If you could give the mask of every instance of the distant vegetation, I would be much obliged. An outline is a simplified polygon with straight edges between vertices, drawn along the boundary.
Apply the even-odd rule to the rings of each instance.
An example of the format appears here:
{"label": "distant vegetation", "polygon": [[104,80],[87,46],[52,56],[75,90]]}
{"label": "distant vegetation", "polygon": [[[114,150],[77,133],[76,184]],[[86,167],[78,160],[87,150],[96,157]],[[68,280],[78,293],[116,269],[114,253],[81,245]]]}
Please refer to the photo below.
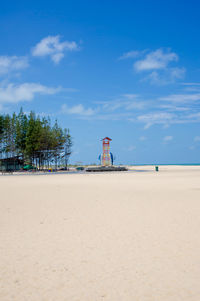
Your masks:
{"label": "distant vegetation", "polygon": [[0,159],[13,158],[20,158],[27,164],[31,164],[40,169],[44,167],[49,167],[53,165],[56,169],[60,165],[67,167],[71,152],[72,142],[71,136],[68,129],[62,129],[58,124],[56,120],[52,126],[49,118],[37,116],[33,111],[26,115],[21,108],[19,115],[14,114],[10,115],[0,115]]}

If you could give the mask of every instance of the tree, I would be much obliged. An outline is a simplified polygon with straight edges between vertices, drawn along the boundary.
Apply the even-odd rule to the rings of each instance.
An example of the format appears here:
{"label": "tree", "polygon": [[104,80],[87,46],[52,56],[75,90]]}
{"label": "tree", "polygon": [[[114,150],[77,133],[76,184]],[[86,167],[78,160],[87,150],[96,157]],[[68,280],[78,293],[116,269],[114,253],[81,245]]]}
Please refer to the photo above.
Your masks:
{"label": "tree", "polygon": [[20,112],[17,117],[16,124],[16,142],[17,154],[22,157],[23,160],[25,158],[26,144],[27,135],[28,127],[28,121],[27,117],[23,112],[22,108],[21,107]]}
{"label": "tree", "polygon": [[58,166],[58,162],[60,161],[61,157],[61,153],[63,149],[64,139],[63,131],[62,130],[58,125],[57,120],[56,120],[54,125],[52,129],[52,140],[53,156],[56,170]]}
{"label": "tree", "polygon": [[65,168],[68,169],[68,164],[70,156],[72,152],[72,145],[73,145],[71,136],[69,130],[70,129],[64,129],[64,135],[65,139],[64,148],[64,156]]}
{"label": "tree", "polygon": [[4,118],[1,114],[0,116],[0,158],[2,158],[3,152],[3,142],[4,128]]}
{"label": "tree", "polygon": [[39,168],[43,168],[45,165],[49,167],[50,164],[57,166],[59,165],[64,157],[65,168],[67,168],[69,157],[71,153],[71,145],[72,147],[71,137],[67,129],[63,130],[58,124],[57,119],[52,127],[51,125],[50,118],[43,117],[42,119],[33,112],[32,112],[27,116],[21,108],[18,116],[14,113],[11,115],[0,115],[0,154],[1,158],[19,158]]}

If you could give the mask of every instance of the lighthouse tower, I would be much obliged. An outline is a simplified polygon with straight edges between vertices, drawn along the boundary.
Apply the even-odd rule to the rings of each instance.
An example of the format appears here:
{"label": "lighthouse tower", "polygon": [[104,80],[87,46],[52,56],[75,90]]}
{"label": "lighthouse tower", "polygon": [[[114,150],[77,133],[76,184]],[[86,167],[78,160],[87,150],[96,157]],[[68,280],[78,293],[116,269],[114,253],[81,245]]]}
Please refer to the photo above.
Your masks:
{"label": "lighthouse tower", "polygon": [[111,166],[112,164],[110,149],[110,141],[113,140],[108,137],[104,137],[106,138],[102,139],[103,143],[103,153],[101,157],[101,165],[104,166]]}

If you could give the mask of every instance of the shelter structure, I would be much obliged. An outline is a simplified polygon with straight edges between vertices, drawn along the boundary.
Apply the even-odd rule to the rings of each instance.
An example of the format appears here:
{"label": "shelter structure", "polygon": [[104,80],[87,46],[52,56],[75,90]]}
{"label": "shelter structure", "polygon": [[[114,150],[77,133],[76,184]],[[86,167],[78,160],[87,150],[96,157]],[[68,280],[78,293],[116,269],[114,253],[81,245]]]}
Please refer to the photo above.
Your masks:
{"label": "shelter structure", "polygon": [[24,165],[24,160],[20,159],[19,157],[15,156],[16,157],[12,157],[0,159],[0,171],[14,171],[22,169]]}

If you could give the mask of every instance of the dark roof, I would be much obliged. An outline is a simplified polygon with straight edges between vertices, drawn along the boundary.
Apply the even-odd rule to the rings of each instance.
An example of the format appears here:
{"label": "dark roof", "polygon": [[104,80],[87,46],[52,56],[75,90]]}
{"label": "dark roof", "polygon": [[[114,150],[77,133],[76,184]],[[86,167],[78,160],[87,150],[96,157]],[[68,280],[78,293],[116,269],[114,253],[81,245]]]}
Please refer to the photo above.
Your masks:
{"label": "dark roof", "polygon": [[15,162],[13,161],[23,164],[24,160],[20,159],[19,157],[15,156],[16,157],[12,157],[0,159],[0,162]]}
{"label": "dark roof", "polygon": [[112,139],[108,137],[106,137],[101,140],[105,141],[103,140],[107,140],[111,141]]}

